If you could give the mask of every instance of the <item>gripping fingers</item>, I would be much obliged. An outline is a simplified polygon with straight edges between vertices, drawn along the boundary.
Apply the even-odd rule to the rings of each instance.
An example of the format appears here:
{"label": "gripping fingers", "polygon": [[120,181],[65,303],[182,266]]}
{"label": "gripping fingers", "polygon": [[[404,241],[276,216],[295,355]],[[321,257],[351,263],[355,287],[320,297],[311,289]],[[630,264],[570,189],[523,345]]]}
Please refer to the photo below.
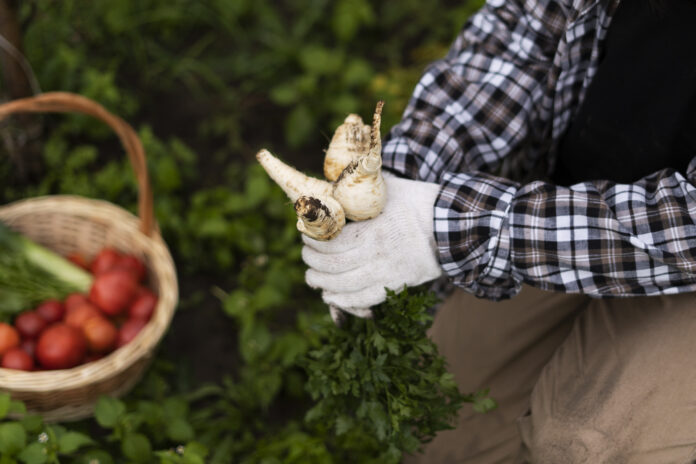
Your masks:
{"label": "gripping fingers", "polygon": [[352,223],[345,225],[340,234],[331,240],[325,241],[319,241],[302,234],[302,239],[305,245],[321,253],[328,254],[333,254],[342,253],[357,248],[362,245],[361,235],[365,222],[361,223]]}
{"label": "gripping fingers", "polygon": [[360,291],[373,284],[372,279],[366,274],[366,270],[361,267],[353,270],[337,274],[322,272],[310,268],[306,271],[305,278],[307,284],[311,287],[334,293],[351,293]]}
{"label": "gripping fingers", "polygon": [[345,311],[359,316],[357,317],[367,317],[358,314],[365,314],[369,311],[371,313],[370,309],[365,309],[383,302],[386,298],[386,292],[383,287],[373,286],[357,292],[347,293],[335,293],[327,291],[322,293],[322,297],[325,303],[337,306]]}
{"label": "gripping fingers", "polygon": [[311,268],[320,272],[332,274],[338,274],[353,270],[359,267],[365,260],[364,253],[359,249],[353,249],[339,255],[322,253],[308,246],[302,247],[302,260]]}

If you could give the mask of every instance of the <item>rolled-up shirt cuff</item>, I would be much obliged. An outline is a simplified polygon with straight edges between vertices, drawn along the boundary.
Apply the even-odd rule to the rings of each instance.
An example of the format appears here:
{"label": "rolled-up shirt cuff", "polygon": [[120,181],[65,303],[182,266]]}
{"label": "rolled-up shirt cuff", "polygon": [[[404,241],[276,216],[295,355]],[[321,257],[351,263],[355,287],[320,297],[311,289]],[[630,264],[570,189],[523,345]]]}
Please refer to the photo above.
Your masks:
{"label": "rolled-up shirt cuff", "polygon": [[514,278],[510,259],[511,255],[510,230],[508,216],[511,205],[519,185],[507,179],[481,173],[444,174],[441,189],[434,205],[434,230],[440,265],[455,285],[479,297],[496,300],[509,298],[517,294],[521,287],[521,280]]}

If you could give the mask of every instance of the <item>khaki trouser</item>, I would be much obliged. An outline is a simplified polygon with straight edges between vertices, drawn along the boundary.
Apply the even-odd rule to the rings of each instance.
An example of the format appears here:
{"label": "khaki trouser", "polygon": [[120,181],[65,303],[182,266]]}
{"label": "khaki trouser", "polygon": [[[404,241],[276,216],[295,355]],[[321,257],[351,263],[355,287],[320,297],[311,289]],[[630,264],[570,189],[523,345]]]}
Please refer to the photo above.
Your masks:
{"label": "khaki trouser", "polygon": [[467,403],[461,410],[457,429],[439,433],[421,455],[406,457],[404,463],[533,464],[618,463],[655,464],[683,464],[696,459],[696,294],[620,299],[591,299],[585,296],[546,292],[526,286],[518,297],[498,303],[479,299],[458,291],[442,305],[430,333],[445,356],[463,392],[487,388],[499,404],[498,410],[485,414],[475,413]]}

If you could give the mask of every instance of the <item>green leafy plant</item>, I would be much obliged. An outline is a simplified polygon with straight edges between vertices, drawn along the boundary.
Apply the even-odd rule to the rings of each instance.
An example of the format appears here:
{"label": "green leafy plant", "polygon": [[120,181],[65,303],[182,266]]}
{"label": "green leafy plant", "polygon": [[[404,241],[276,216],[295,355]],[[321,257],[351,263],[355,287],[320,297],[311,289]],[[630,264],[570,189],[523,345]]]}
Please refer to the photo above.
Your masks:
{"label": "green leafy plant", "polygon": [[[95,441],[87,435],[81,432],[69,429],[63,426],[45,424],[40,416],[27,414],[25,406],[22,402],[11,400],[9,395],[0,393],[0,463],[7,464],[21,463],[28,464],[58,464],[62,459],[75,455],[88,447],[94,445]],[[18,420],[8,419],[8,415],[17,416]]]}
{"label": "green leafy plant", "polygon": [[434,319],[428,311],[436,302],[434,293],[405,289],[399,292],[388,291],[387,301],[374,310],[374,319],[349,318],[345,327],[327,331],[328,335],[319,348],[309,351],[306,363],[308,377],[307,388],[313,399],[319,401],[307,413],[307,421],[320,423],[334,430],[337,437],[346,434],[355,428],[376,439],[383,450],[382,462],[398,462],[402,452],[414,453],[422,443],[430,441],[438,431],[450,428],[463,402],[473,402],[477,409],[484,411],[495,407],[495,403],[486,396],[486,392],[464,395],[460,393],[452,376],[447,370],[444,358],[438,354],[437,347],[427,336],[426,332]]}

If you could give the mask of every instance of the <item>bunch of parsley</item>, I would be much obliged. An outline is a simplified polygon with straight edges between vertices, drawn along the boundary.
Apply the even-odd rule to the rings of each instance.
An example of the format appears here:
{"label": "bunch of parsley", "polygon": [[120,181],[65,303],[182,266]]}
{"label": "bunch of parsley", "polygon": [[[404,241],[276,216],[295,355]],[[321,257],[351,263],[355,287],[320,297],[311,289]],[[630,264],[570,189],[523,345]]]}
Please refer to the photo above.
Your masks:
{"label": "bunch of parsley", "polygon": [[430,441],[438,431],[452,428],[459,408],[466,402],[472,403],[477,411],[484,412],[495,407],[495,402],[487,396],[487,390],[465,395],[459,391],[452,375],[448,372],[445,359],[439,354],[436,346],[426,333],[434,318],[428,311],[437,301],[433,293],[415,289],[405,289],[399,293],[389,292],[386,302],[374,309],[374,319],[349,318],[342,327],[328,331],[321,347],[310,351],[304,364],[308,374],[307,390],[317,403],[305,416],[310,424],[320,425],[333,433],[337,448],[349,437],[361,436],[376,440],[381,453],[378,462],[398,462],[403,452],[412,453],[418,450],[421,444]]}

